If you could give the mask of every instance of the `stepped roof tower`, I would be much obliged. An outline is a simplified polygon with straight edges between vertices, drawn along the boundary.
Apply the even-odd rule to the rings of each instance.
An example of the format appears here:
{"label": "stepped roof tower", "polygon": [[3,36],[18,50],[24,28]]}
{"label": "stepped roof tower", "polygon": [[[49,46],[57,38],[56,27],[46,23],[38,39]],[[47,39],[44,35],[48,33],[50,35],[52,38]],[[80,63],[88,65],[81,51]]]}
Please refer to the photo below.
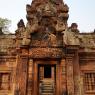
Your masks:
{"label": "stepped roof tower", "polygon": [[57,36],[62,34],[62,32],[66,29],[67,25],[67,21],[69,16],[68,13],[69,9],[67,5],[65,4],[64,3],[62,0],[33,0],[31,4],[32,5],[27,5],[26,7],[27,15],[26,17],[28,22],[26,28],[29,30],[27,31],[29,35],[30,33],[32,36],[32,34],[36,35],[32,37],[32,39],[36,39],[34,38],[40,39],[40,40],[44,38],[44,39],[48,39],[44,37],[46,37],[51,34],[52,35],[57,37]]}

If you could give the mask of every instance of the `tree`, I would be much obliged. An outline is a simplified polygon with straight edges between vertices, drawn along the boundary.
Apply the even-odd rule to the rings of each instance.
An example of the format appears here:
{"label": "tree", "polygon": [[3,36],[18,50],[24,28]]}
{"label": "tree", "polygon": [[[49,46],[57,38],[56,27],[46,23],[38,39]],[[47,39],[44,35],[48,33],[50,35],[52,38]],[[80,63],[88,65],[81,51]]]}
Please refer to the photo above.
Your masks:
{"label": "tree", "polygon": [[9,32],[9,27],[11,23],[11,21],[6,18],[0,18],[0,34],[7,33]]}

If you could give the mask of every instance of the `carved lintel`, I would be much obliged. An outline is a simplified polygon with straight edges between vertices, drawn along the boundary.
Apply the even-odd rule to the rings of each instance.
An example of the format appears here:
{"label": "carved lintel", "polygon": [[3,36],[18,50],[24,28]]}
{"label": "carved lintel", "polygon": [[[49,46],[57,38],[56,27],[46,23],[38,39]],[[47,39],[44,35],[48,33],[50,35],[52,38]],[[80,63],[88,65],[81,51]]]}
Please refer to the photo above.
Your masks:
{"label": "carved lintel", "polygon": [[62,51],[62,49],[52,48],[32,48],[29,53],[29,56],[33,58],[62,58],[64,55]]}

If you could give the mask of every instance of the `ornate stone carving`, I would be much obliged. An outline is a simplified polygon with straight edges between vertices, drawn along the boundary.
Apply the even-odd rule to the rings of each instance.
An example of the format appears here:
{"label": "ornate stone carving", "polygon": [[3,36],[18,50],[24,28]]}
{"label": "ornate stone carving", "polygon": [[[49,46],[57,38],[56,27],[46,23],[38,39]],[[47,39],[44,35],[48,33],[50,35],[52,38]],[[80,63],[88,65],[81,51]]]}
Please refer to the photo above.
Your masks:
{"label": "ornate stone carving", "polygon": [[43,40],[47,39],[46,43],[47,41],[48,43],[48,39],[46,38],[51,38],[51,42],[54,43],[55,40],[59,40],[57,38],[60,33],[66,29],[68,16],[68,6],[64,4],[60,4],[63,2],[60,0],[61,1],[53,0],[47,0],[43,2],[43,0],[36,0],[38,1],[34,1],[33,0],[32,5],[27,5],[26,8],[27,14],[27,18],[28,22],[26,26],[26,29],[28,33],[26,34],[31,35],[31,41],[35,39],[38,40]]}
{"label": "ornate stone carving", "polygon": [[35,58],[62,58],[64,56],[61,49],[53,48],[33,48],[31,49],[30,49],[29,53],[30,57]]}
{"label": "ornate stone carving", "polygon": [[65,44],[70,45],[80,45],[79,36],[79,31],[77,27],[79,26],[75,23],[72,23],[71,27],[69,27],[69,28],[65,30],[64,34],[64,38],[63,36]]}
{"label": "ornate stone carving", "polygon": [[[36,0],[38,1],[33,1],[31,5],[28,5],[26,6],[27,16],[26,16],[28,21],[26,27],[25,26],[23,20],[20,20],[19,24],[18,22],[18,28],[16,32],[16,34],[18,38],[20,37],[21,42],[19,41],[18,43],[21,45],[31,45],[32,41],[35,42],[32,40],[41,40],[54,45],[54,46],[60,42],[61,41],[63,41],[61,38],[61,40],[57,37],[61,37],[62,39],[62,35],[58,35],[63,31],[66,29],[68,16],[68,6],[62,3],[62,0],[59,1],[55,0],[44,0],[46,1],[40,0]],[[59,41],[57,41],[58,39]],[[47,46],[49,46],[48,44]]]}
{"label": "ornate stone carving", "polygon": [[22,19],[18,22],[17,27],[18,25],[18,29],[17,29],[15,34],[16,36],[17,42],[16,40],[17,44],[16,42],[17,45],[15,46],[20,47],[22,45],[28,45],[30,42],[29,35],[27,31],[28,31],[25,26],[23,20]]}
{"label": "ornate stone carving", "polygon": [[18,29],[14,32],[17,32],[15,34],[17,38],[22,37],[23,33],[25,30],[25,26],[23,20],[21,19],[18,23],[18,25],[17,23]]}

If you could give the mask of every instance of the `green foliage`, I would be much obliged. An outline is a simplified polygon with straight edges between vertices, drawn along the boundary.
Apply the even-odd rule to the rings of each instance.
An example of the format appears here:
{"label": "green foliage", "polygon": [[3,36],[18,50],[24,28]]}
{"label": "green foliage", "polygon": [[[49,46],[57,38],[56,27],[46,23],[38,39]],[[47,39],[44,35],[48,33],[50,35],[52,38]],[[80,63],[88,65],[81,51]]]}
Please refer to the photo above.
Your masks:
{"label": "green foliage", "polygon": [[0,28],[2,28],[2,31],[6,32],[9,31],[8,29],[11,23],[11,21],[6,18],[0,18]]}

